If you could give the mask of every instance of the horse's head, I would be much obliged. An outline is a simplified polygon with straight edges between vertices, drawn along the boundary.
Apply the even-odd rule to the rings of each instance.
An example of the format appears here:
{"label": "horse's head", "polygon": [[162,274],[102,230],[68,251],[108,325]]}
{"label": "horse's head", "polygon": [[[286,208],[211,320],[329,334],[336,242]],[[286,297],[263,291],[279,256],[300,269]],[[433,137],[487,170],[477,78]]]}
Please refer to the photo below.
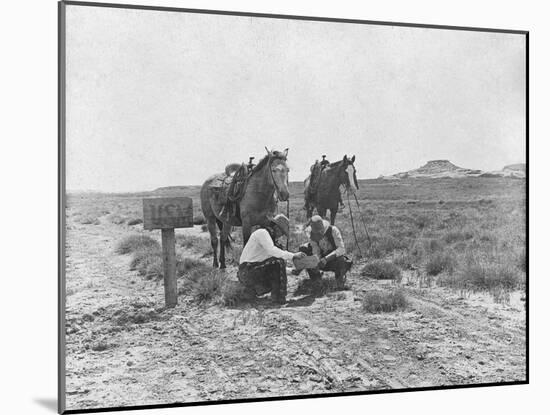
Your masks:
{"label": "horse's head", "polygon": [[287,160],[288,148],[281,152],[274,150],[271,151],[266,148],[268,160],[268,168],[275,188],[275,192],[279,201],[286,201],[289,199],[288,178],[289,169],[286,162]]}
{"label": "horse's head", "polygon": [[354,164],[355,159],[355,155],[349,158],[345,155],[342,160],[340,166],[338,176],[339,174],[339,180],[346,188],[346,190],[351,191],[353,195],[359,188],[357,179],[356,174],[356,170]]}

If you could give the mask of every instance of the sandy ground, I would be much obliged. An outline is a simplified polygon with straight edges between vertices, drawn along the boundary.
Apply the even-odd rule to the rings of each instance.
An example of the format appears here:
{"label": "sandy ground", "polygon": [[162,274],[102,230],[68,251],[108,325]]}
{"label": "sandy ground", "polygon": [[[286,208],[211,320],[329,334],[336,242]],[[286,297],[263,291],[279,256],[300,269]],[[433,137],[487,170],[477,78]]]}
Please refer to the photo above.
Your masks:
{"label": "sandy ground", "polygon": [[354,272],[348,278],[349,290],[320,297],[297,297],[292,294],[300,277],[289,276],[289,303],[279,308],[268,301],[236,308],[200,306],[180,295],[178,307],[164,311],[163,283],[145,280],[129,269],[130,256],[117,255],[113,252],[116,242],[128,233],[128,227],[115,225],[102,218],[100,225],[70,224],[67,234],[67,302],[66,314],[67,352],[67,409],[155,404],[373,390],[379,389],[517,381],[525,380],[525,312],[520,293],[513,293],[511,304],[497,304],[487,295],[461,296],[459,292],[438,288],[422,288],[412,275],[404,285],[411,304],[406,311],[393,313],[371,314],[361,311],[361,299],[364,291],[393,282],[368,280]]}

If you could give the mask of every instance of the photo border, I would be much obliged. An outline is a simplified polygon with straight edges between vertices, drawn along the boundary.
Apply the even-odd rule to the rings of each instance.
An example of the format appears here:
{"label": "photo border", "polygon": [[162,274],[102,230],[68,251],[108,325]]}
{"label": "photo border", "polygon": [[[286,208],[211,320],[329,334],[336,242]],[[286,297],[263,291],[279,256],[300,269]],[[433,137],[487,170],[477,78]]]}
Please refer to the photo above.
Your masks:
{"label": "photo border", "polygon": [[[155,409],[257,402],[367,395],[457,389],[463,389],[498,386],[523,385],[529,384],[529,121],[529,31],[492,28],[456,26],[337,18],[231,11],[125,4],[76,1],[58,1],[58,8],[58,413],[65,414],[108,412],[132,410]],[[65,211],[66,199],[65,166],[66,132],[65,127],[66,105],[66,6],[97,7],[157,11],[279,19],[386,26],[392,26],[448,30],[486,32],[521,35],[525,37],[525,59],[526,81],[525,111],[526,185],[526,223],[526,292],[525,305],[526,321],[525,334],[526,360],[525,358],[526,374],[524,381],[478,383],[463,385],[449,385],[364,391],[282,396],[193,402],[178,402],[162,404],[136,405],[66,410],[66,353],[65,330],[66,288],[66,265],[65,248],[66,234]]]}

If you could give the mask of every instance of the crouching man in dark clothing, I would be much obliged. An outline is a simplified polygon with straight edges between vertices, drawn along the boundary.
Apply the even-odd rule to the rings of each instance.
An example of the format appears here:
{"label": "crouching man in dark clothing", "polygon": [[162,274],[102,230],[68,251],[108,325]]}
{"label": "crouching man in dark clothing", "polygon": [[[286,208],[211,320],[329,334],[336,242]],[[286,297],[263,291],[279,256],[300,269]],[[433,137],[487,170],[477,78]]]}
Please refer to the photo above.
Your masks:
{"label": "crouching man in dark clothing", "polygon": [[274,302],[282,303],[286,301],[287,288],[286,261],[307,256],[303,252],[294,253],[283,250],[277,241],[285,234],[288,238],[289,228],[289,220],[285,215],[279,214],[269,220],[268,225],[253,232],[241,253],[239,269],[237,275],[240,282],[258,297],[271,291],[271,297]]}
{"label": "crouching man in dark clothing", "polygon": [[323,220],[319,215],[314,215],[310,221],[310,226],[306,229],[306,233],[309,233],[309,243],[301,246],[299,250],[307,255],[315,255],[320,259],[317,268],[306,269],[311,280],[321,279],[321,271],[330,271],[334,272],[337,285],[340,289],[344,288],[346,274],[351,268],[353,261],[347,257],[343,240],[340,232],[337,227],[331,225],[327,220]]}

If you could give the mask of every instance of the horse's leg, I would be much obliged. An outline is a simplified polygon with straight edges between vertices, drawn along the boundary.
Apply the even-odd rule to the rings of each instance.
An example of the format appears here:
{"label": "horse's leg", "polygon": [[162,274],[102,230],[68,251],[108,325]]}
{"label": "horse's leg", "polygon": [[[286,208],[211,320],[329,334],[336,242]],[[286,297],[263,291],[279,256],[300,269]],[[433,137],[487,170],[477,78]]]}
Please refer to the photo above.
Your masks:
{"label": "horse's leg", "polygon": [[219,231],[222,232],[223,226],[223,222],[217,218],[216,217],[216,221]]}
{"label": "horse's leg", "polygon": [[231,225],[227,223],[223,223],[222,232],[221,230],[220,239],[220,255],[219,259],[220,263],[220,269],[224,269],[226,268],[225,259],[225,249],[229,242],[229,237],[232,227]]}
{"label": "horse's leg", "polygon": [[217,252],[218,241],[217,230],[217,225],[216,220],[212,220],[208,219],[207,222],[208,230],[210,234],[211,245],[213,252],[213,267],[216,268],[220,265],[218,263]]}
{"label": "horse's leg", "polygon": [[322,217],[322,218],[326,218],[325,217],[327,211],[327,208],[323,207],[319,207],[318,205],[317,209],[318,215]]}
{"label": "horse's leg", "polygon": [[337,214],[338,209],[338,205],[334,206],[335,207],[330,208],[330,221],[331,225],[334,225],[336,216]]}
{"label": "horse's leg", "polygon": [[243,245],[243,249],[251,235],[251,226],[249,222],[244,220],[242,221],[242,225]]}

